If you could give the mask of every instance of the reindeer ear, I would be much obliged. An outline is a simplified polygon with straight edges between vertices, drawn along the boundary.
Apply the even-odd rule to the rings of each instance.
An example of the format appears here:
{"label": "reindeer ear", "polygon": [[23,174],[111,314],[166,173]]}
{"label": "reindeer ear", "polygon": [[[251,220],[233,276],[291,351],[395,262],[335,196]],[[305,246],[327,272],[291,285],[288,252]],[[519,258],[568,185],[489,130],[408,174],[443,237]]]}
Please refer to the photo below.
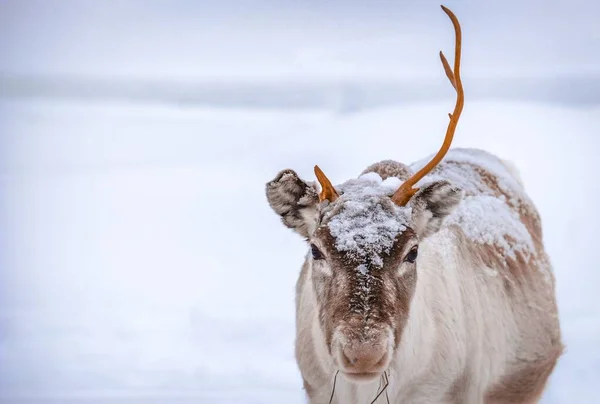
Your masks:
{"label": "reindeer ear", "polygon": [[412,221],[411,226],[420,238],[423,239],[433,234],[439,230],[442,224],[444,218],[451,214],[462,200],[464,192],[459,188],[454,186],[448,181],[443,180],[431,183],[420,189],[409,202],[412,209]]}
{"label": "reindeer ear", "polygon": [[308,237],[315,230],[317,219],[317,205],[319,202],[318,192],[314,184],[310,184],[300,179],[296,173],[292,170],[287,169],[282,171],[271,181],[266,184],[266,193],[268,201],[272,209],[281,217],[282,221],[287,227],[291,228],[304,237]]}

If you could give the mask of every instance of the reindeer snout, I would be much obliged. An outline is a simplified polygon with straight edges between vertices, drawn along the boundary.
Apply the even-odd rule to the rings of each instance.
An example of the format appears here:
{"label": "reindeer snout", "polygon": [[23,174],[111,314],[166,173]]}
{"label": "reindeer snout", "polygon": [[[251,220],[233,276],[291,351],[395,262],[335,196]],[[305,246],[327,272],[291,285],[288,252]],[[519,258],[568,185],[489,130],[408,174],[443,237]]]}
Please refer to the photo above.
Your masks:
{"label": "reindeer snout", "polygon": [[347,343],[338,343],[335,352],[336,361],[339,368],[347,378],[356,381],[368,381],[378,378],[388,367],[391,360],[393,349],[388,337],[382,334],[379,338],[370,338],[366,340],[354,341],[344,341]]}
{"label": "reindeer snout", "polygon": [[341,363],[343,370],[349,373],[378,373],[384,371],[388,364],[388,352],[387,347],[377,344],[375,345],[367,343],[361,344],[347,345],[342,349],[341,356]]}

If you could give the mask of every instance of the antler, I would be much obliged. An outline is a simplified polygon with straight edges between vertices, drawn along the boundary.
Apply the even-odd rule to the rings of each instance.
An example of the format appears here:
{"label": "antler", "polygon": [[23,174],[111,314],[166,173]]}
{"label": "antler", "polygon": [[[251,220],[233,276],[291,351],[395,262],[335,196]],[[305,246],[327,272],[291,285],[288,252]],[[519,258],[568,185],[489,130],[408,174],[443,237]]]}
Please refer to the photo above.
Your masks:
{"label": "antler", "polygon": [[314,171],[320,184],[322,189],[319,195],[320,201],[328,200],[330,202],[334,202],[339,196],[329,179],[325,175],[321,169],[315,164]]}
{"label": "antler", "polygon": [[446,154],[450,147],[458,121],[464,105],[464,93],[460,76],[461,38],[461,29],[457,18],[452,11],[442,5],[441,7],[451,20],[455,31],[455,49],[454,70],[451,69],[447,60],[440,50],[440,58],[447,76],[457,93],[457,98],[455,107],[453,113],[449,114],[450,119],[443,144],[438,152],[429,163],[422,168],[415,174],[402,184],[392,197],[393,202],[400,206],[405,206],[412,197],[420,189],[412,187],[432,170],[435,166],[439,164]]}

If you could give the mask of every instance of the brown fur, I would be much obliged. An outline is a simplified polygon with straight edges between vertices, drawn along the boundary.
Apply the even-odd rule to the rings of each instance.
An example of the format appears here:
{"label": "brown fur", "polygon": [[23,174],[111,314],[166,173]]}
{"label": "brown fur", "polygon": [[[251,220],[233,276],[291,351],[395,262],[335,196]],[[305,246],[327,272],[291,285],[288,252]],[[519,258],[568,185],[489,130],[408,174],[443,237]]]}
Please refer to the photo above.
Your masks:
{"label": "brown fur", "polygon": [[449,403],[456,404],[462,404],[462,401],[467,393],[470,380],[469,374],[468,372],[464,372],[455,380],[451,388],[448,392],[447,399]]}
{"label": "brown fur", "polygon": [[310,398],[314,396],[315,391],[309,383],[303,377],[303,384],[304,390],[305,390],[308,397]]}
{"label": "brown fur", "polygon": [[[326,241],[325,245],[332,265],[332,279],[322,279],[326,275],[313,274],[315,291],[321,302],[319,316],[327,344],[329,347],[335,327],[342,323],[351,340],[366,338],[362,333],[365,324],[369,325],[375,332],[385,324],[395,330],[396,344],[400,341],[403,326],[407,319],[410,304],[416,283],[416,271],[409,271],[400,278],[393,269],[398,267],[406,252],[406,241],[416,238],[414,233],[410,228],[400,234],[391,252],[384,257],[384,267],[376,269],[371,269],[371,292],[368,297],[369,310],[363,311],[363,302],[356,298],[354,291],[361,286],[355,269],[360,263],[353,258],[337,250],[334,246],[335,242],[327,227],[320,227],[316,232],[316,236]],[[320,285],[326,285],[322,290]]]}
{"label": "brown fur", "polygon": [[540,399],[547,381],[555,366],[558,359],[562,353],[562,347],[557,345],[555,351],[549,352],[544,356],[539,358],[534,361],[528,361],[521,363],[515,365],[515,369],[504,377],[497,385],[493,387],[486,393],[485,404],[535,403]]}
{"label": "brown fur", "polygon": [[373,164],[366,168],[361,174],[361,175],[372,172],[376,173],[384,180],[390,177],[395,177],[400,179],[404,181],[414,174],[411,169],[404,164],[391,160],[385,160]]}

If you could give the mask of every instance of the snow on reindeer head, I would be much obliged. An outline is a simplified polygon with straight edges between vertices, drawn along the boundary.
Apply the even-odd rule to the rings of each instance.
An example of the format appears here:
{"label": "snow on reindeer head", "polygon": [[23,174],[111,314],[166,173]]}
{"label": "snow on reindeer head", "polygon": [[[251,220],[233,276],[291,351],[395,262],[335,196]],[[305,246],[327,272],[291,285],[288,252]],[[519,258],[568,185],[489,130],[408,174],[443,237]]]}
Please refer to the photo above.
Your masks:
{"label": "snow on reindeer head", "polygon": [[460,74],[460,29],[457,19],[448,9],[443,8],[453,22],[456,33],[456,51],[454,69],[451,69],[444,55],[439,53],[447,75],[458,95],[442,147],[432,160],[415,174],[405,165],[390,160],[377,163],[366,169],[358,179],[351,179],[335,188],[319,167],[315,165],[315,173],[321,188],[320,192],[315,184],[304,181],[292,170],[282,170],[266,187],[268,202],[286,226],[294,230],[308,241],[310,250],[307,261],[311,267],[312,281],[318,304],[319,323],[333,363],[350,379],[369,380],[387,369],[401,336],[408,314],[417,279],[418,249],[419,242],[439,230],[444,218],[452,212],[462,199],[462,191],[447,181],[432,182],[421,189],[413,187],[441,161],[449,148],[463,107],[464,97]]}

